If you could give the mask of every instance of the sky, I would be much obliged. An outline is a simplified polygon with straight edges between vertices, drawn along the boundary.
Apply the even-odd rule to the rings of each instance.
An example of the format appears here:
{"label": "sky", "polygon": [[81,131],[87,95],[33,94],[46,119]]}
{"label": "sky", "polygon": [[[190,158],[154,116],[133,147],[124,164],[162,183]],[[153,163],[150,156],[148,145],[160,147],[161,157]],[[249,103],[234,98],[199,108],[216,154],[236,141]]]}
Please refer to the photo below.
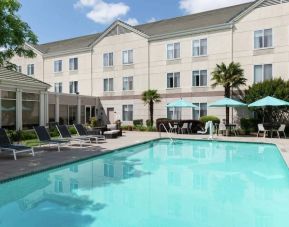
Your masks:
{"label": "sky", "polygon": [[39,43],[45,43],[94,33],[101,32],[107,28],[110,24],[119,19],[132,25],[142,24],[158,20],[180,16],[228,6],[248,2],[253,0],[19,0],[22,6],[19,12],[21,19],[28,23],[34,32],[38,37]]}

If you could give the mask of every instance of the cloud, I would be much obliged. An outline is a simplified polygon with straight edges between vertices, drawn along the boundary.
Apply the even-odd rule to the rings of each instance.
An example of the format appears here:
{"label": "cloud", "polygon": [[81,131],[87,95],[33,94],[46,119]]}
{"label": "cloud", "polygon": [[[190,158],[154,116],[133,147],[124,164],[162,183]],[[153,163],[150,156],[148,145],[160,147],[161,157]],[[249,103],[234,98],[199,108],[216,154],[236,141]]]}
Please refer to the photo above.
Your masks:
{"label": "cloud", "polygon": [[154,17],[152,17],[146,22],[151,23],[156,21],[158,20]]}
{"label": "cloud", "polygon": [[108,3],[102,0],[79,0],[78,2],[74,4],[74,8],[79,9],[87,8],[90,10],[89,11],[86,15],[87,17],[96,23],[104,24],[108,24],[121,17],[121,16],[125,16],[129,11],[130,7],[124,3],[120,2],[116,3]]}
{"label": "cloud", "polygon": [[179,8],[185,12],[186,14],[190,14],[200,12],[214,9],[243,3],[253,1],[251,0],[180,0],[179,3]]}
{"label": "cloud", "polygon": [[126,20],[125,23],[130,24],[128,25],[134,26],[139,24],[139,21],[135,18],[130,18]]}

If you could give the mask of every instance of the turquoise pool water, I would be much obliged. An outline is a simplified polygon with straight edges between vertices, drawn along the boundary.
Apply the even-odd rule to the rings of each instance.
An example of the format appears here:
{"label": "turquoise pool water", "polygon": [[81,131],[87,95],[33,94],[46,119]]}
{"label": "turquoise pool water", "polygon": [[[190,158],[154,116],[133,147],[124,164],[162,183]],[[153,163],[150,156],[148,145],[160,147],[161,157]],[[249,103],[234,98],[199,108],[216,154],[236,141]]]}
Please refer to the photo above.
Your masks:
{"label": "turquoise pool water", "polygon": [[289,227],[289,171],[276,146],[259,144],[179,140],[174,145],[167,140],[160,140],[125,149],[121,151],[23,178],[0,185],[0,226],[9,227],[65,227],[112,226],[139,227],[143,226],[154,227],[182,226],[211,227]]}

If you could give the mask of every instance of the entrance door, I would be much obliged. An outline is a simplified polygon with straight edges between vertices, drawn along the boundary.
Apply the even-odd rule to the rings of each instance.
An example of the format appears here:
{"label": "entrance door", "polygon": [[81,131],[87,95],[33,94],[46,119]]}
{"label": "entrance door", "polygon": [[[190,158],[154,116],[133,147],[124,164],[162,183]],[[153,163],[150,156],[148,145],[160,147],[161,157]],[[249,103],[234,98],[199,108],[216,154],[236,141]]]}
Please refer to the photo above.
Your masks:
{"label": "entrance door", "polygon": [[91,116],[91,106],[85,106],[85,121],[87,124],[90,120]]}
{"label": "entrance door", "polygon": [[107,118],[109,122],[110,123],[114,123],[115,122],[114,117],[114,108],[107,108]]}

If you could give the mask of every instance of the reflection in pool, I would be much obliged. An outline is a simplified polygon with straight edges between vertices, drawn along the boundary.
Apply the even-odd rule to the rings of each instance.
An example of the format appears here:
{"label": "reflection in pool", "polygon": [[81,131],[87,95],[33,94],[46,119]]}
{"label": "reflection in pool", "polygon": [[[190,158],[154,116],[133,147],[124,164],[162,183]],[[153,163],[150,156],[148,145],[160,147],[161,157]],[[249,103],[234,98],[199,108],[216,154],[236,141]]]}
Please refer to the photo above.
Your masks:
{"label": "reflection in pool", "polygon": [[231,226],[277,227],[287,226],[289,209],[289,178],[288,169],[281,156],[276,146],[260,144],[179,140],[173,144],[166,140],[160,140],[129,148],[110,154],[26,177],[0,185],[0,226],[10,227],[25,226],[30,227],[37,226],[70,226],[165,226]]}

